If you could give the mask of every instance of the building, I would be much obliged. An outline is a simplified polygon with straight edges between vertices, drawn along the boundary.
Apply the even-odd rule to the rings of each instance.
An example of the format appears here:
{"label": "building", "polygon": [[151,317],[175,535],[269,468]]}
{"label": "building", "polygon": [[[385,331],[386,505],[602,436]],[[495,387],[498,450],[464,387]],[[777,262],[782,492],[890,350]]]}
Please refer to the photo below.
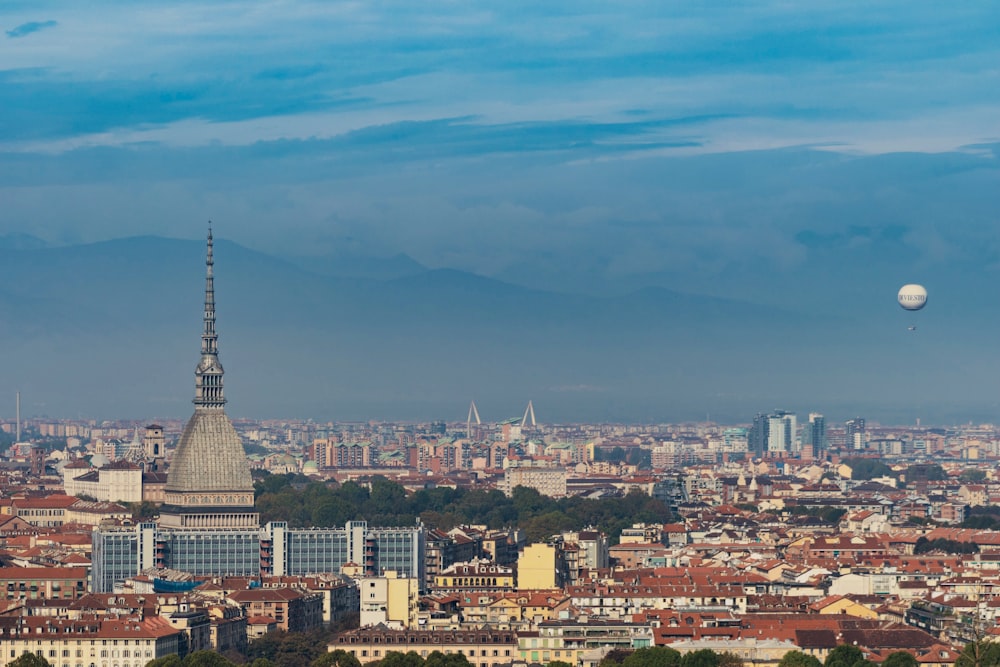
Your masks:
{"label": "building", "polygon": [[[183,431],[167,475],[159,524],[147,523],[126,527],[99,528],[92,533],[92,591],[109,592],[145,570],[156,568],[175,569],[198,576],[274,576],[328,573],[339,574],[346,563],[358,563],[367,576],[377,576],[389,570],[424,581],[424,527],[369,529],[364,521],[349,522],[345,528],[291,529],[283,522],[272,522],[261,528],[254,506],[254,490],[242,442],[224,410],[223,369],[219,361],[215,317],[213,239],[210,231],[207,240],[204,318],[200,361],[195,370],[195,411]],[[59,526],[65,509],[59,505],[59,515],[45,514],[46,525]]]}
{"label": "building", "polygon": [[529,545],[523,551],[517,562],[517,590],[548,590],[560,588],[567,579],[566,565],[562,553],[556,546],[538,543]]}
{"label": "building", "polygon": [[42,497],[20,498],[14,498],[11,502],[11,514],[22,519],[32,526],[40,528],[59,528],[66,522],[66,510],[77,502],[77,498],[61,494]]}
{"label": "building", "polygon": [[779,410],[767,417],[767,451],[772,454],[789,453],[798,451],[797,432],[797,418],[795,413]]}
{"label": "building", "polygon": [[519,486],[535,489],[541,494],[549,497],[558,498],[567,496],[567,470],[562,467],[553,466],[544,461],[511,461],[509,466],[505,469],[502,490],[508,497],[512,496],[515,488]]}
{"label": "building", "polygon": [[497,667],[511,664],[517,655],[518,643],[517,635],[512,630],[500,630],[489,627],[437,630],[394,630],[383,625],[370,628],[363,628],[340,634],[329,645],[329,651],[343,650],[357,658],[363,664],[381,660],[390,652],[406,653],[412,651],[424,658],[435,652],[446,654],[464,655],[472,667]]}
{"label": "building", "polygon": [[826,432],[825,418],[822,414],[816,413],[810,413],[809,418],[808,427],[806,431],[806,437],[808,442],[812,447],[813,455],[818,458],[822,456],[828,448]]}
{"label": "building", "polygon": [[289,529],[284,522],[272,522],[260,528],[248,529],[181,530],[165,529],[149,522],[132,527],[98,529],[93,533],[92,554],[92,591],[113,592],[126,580],[150,568],[166,568],[179,570],[199,576],[300,576],[322,573],[340,574],[344,566],[350,563],[360,563],[364,573],[373,577],[389,571],[424,581],[424,528],[419,526],[408,528],[368,528],[366,522],[348,522],[346,528]]}
{"label": "building", "polygon": [[360,593],[360,627],[369,627],[381,625],[396,629],[402,629],[416,626],[418,617],[418,603],[421,586],[419,581],[414,578],[397,577],[397,573],[390,571],[380,577],[362,578],[358,580],[358,589]]}
{"label": "building", "polygon": [[863,450],[866,446],[866,423],[864,418],[857,417],[846,422],[845,425],[846,437],[845,448],[849,450]]}
{"label": "building", "polygon": [[552,661],[563,661],[575,666],[584,653],[597,648],[606,647],[628,650],[651,647],[653,643],[653,632],[648,624],[620,620],[597,618],[581,615],[574,620],[564,619],[544,621],[538,624],[536,631],[519,632],[517,636],[519,657],[525,662],[546,664]]}
{"label": "building", "polygon": [[266,616],[274,619],[279,630],[290,632],[308,632],[320,628],[323,621],[323,599],[319,594],[288,587],[283,588],[257,588],[232,592],[229,599],[243,608],[248,618]]}
{"label": "building", "polygon": [[182,432],[168,471],[164,502],[160,514],[160,524],[166,528],[238,529],[259,527],[259,518],[254,507],[254,490],[249,465],[241,439],[224,411],[223,368],[219,359],[215,312],[213,238],[210,230],[207,242],[204,317],[200,359],[195,372],[195,411]]}
{"label": "building", "polygon": [[437,592],[460,594],[464,593],[503,592],[513,591],[515,587],[515,576],[513,567],[501,565],[485,560],[462,563],[455,563],[445,569],[434,578],[434,587]]}
{"label": "building", "polygon": [[126,460],[118,460],[94,469],[81,469],[80,464],[70,464],[64,467],[62,472],[65,494],[73,496],[87,496],[99,501],[137,503],[143,500],[142,467]]}
{"label": "building", "polygon": [[87,571],[86,567],[0,567],[0,591],[5,592],[5,600],[33,600],[37,599],[54,600],[73,600],[86,595]]}
{"label": "building", "polygon": [[156,616],[145,618],[127,616],[92,620],[73,620],[26,616],[0,616],[0,643],[3,647],[5,662],[26,654],[34,654],[44,658],[54,667],[76,667],[80,665],[95,667],[142,667],[152,660],[181,653],[181,631],[173,628],[167,620]]}

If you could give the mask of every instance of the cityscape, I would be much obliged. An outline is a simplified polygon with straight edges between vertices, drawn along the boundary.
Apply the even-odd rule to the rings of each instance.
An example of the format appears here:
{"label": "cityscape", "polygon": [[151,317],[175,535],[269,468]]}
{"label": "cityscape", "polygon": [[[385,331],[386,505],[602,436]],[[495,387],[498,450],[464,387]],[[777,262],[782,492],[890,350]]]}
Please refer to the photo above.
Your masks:
{"label": "cityscape", "polygon": [[139,2],[0,2],[0,505],[0,667],[1000,667],[1000,12],[996,3],[683,2],[314,0],[146,0]]}
{"label": "cityscape", "polygon": [[[543,424],[530,400],[521,418],[484,423],[473,400],[465,422],[396,423],[229,420],[217,329],[214,241],[211,229],[206,241],[203,321],[191,418],[161,423],[21,419],[19,393],[15,420],[0,423],[7,443],[0,506],[1,574],[7,592],[0,618],[1,638],[9,663],[31,660],[69,667],[188,663],[356,664],[455,660],[478,667],[520,664],[607,666],[646,658],[657,664],[830,665],[837,661],[945,666],[987,650],[997,621],[1000,550],[1000,433],[991,425],[886,427],[858,418],[831,425],[821,413],[760,412],[747,424]],[[911,309],[915,290],[922,308],[927,293],[910,285],[900,291],[900,304]]]}

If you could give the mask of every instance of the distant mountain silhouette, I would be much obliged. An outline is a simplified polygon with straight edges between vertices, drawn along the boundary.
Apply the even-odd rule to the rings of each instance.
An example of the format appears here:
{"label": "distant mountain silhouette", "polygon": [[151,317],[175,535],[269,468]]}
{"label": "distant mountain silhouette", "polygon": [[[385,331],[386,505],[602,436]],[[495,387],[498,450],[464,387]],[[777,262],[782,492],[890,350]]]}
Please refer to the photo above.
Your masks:
{"label": "distant mountain silhouette", "polygon": [[[940,327],[907,338],[902,318],[873,323],[818,316],[731,299],[710,298],[651,286],[614,298],[542,291],[454,270],[428,270],[388,280],[320,275],[289,262],[217,238],[215,255],[220,344],[231,414],[255,417],[313,417],[319,419],[462,419],[469,399],[475,397],[485,420],[519,414],[530,397],[543,421],[674,420],[712,415],[737,420],[771,408],[854,411],[877,399],[884,414],[910,415],[913,357],[923,358],[939,378],[971,357],[961,351],[975,336],[949,341],[955,331]],[[0,341],[5,357],[0,392],[23,391],[26,414],[150,418],[188,415],[200,342],[204,272],[204,243],[153,237],[137,237],[79,246],[3,250],[7,281],[0,293]],[[981,392],[984,385],[976,373],[966,373],[967,392]]]}

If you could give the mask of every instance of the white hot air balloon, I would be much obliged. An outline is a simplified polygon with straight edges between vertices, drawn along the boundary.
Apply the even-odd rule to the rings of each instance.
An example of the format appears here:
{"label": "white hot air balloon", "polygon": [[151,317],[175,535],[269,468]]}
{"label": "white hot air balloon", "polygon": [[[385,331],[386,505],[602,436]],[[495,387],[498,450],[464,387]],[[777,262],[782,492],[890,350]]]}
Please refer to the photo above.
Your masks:
{"label": "white hot air balloon", "polygon": [[909,311],[916,311],[921,309],[926,305],[927,299],[927,291],[923,286],[916,284],[907,284],[900,288],[897,297],[897,301],[902,308]]}

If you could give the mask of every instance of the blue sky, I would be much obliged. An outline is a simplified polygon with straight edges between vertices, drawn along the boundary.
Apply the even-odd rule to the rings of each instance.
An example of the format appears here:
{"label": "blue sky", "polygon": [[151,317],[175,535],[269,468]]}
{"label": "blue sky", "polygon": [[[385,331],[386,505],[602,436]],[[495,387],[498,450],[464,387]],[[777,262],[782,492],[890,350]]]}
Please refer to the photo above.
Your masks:
{"label": "blue sky", "polygon": [[970,294],[996,282],[1000,256],[1000,6],[993,2],[615,2],[293,2],[32,2],[0,3],[0,234],[27,233],[58,245],[146,234],[199,239],[210,217],[220,237],[281,256],[410,256],[429,268],[455,268],[532,287],[613,295],[650,285],[796,307],[815,301],[849,313],[852,298],[879,303],[905,281],[930,282],[933,305],[942,294]]}
{"label": "blue sky", "polygon": [[[845,180],[837,186],[889,198],[895,189],[905,205],[925,212],[925,220],[908,220],[909,244],[931,263],[960,243],[981,248],[995,220],[996,189],[957,202],[961,221],[934,215],[920,182],[958,168],[959,187],[973,189],[996,177],[996,143],[1000,137],[1000,11],[994,3],[706,2],[169,2],[136,3],[6,2],[0,9],[0,159],[5,207],[0,232],[27,231],[57,244],[141,233],[195,237],[205,217],[216,217],[225,236],[250,246],[297,254],[351,251],[384,256],[407,252],[426,265],[514,275],[525,261],[573,262],[577,255],[599,253],[608,272],[661,271],[680,261],[686,269],[716,272],[750,253],[779,268],[807,261],[803,230],[838,238],[858,226],[880,229],[886,211],[876,209],[871,220],[826,220],[830,199],[840,195],[828,181],[812,182],[802,152],[834,152],[840,163],[814,158]],[[892,153],[918,153],[930,157],[873,173],[872,157]],[[703,167],[712,155],[720,178]]]}

